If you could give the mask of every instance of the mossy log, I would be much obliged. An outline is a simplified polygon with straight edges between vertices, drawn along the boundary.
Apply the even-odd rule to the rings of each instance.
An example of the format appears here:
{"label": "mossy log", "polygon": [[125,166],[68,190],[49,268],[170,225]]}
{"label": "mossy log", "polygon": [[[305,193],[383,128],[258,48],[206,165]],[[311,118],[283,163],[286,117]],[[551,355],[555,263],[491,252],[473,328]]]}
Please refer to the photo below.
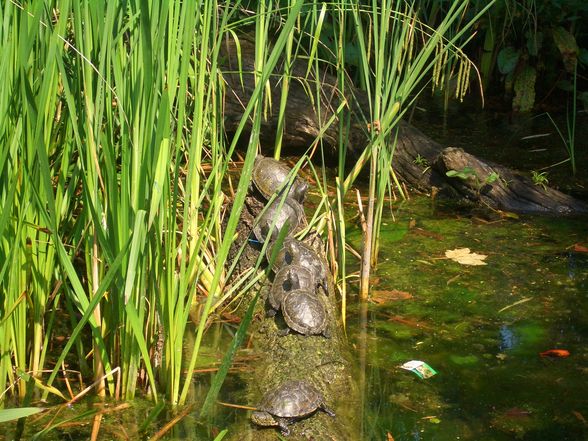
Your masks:
{"label": "mossy log", "polygon": [[[535,185],[530,178],[509,168],[483,160],[461,150],[441,145],[407,123],[401,122],[397,128],[398,134],[393,163],[394,170],[400,180],[419,191],[428,192],[434,190],[454,198],[463,198],[496,209],[526,213],[563,214],[588,213],[588,204],[548,187]],[[351,111],[351,121],[344,137],[348,142],[349,156],[356,157],[368,143],[367,120],[364,113],[369,108],[365,93],[349,84],[345,91],[338,90],[336,78],[327,71],[321,73],[318,89],[315,80],[306,75],[306,62],[299,61],[293,64],[283,131],[283,144],[288,150],[306,149],[315,141],[325,123],[331,119],[342,102],[346,102]],[[233,43],[229,41],[224,48],[223,65],[226,88],[224,107],[225,128],[228,133],[235,131],[254,86],[253,75],[237,73],[237,65],[245,72],[253,72],[253,45],[244,39],[241,43],[241,60],[238,64]],[[281,75],[277,74],[270,81],[272,107],[268,111],[263,122],[261,142],[267,146],[273,146],[278,128],[278,112],[281,95]],[[334,152],[338,144],[338,119],[322,133],[322,142]],[[477,178],[462,180],[445,176],[446,170],[459,170],[469,166],[477,174]],[[484,181],[484,176],[493,171],[502,178],[487,185],[481,193],[479,183]],[[320,113],[315,106],[317,99],[308,95],[317,90],[320,94]],[[277,66],[276,73],[283,72],[283,66]]]}
{"label": "mossy log", "polygon": [[[340,323],[340,309],[337,303],[332,278],[328,279],[328,293],[325,297],[329,321],[328,328],[330,339],[323,336],[307,336],[292,332],[284,337],[278,332],[287,326],[280,314],[273,317],[267,316],[266,297],[271,285],[271,277],[263,282],[254,320],[250,328],[251,340],[255,352],[260,355],[254,373],[247,381],[246,393],[248,405],[256,406],[266,392],[289,380],[306,379],[322,393],[328,406],[335,411],[336,416],[332,417],[320,411],[291,425],[288,440],[358,440],[360,423],[354,416],[360,412],[349,412],[350,408],[358,407],[358,390],[354,379],[350,353]],[[254,219],[266,203],[258,197],[250,196],[246,201],[239,225],[237,237],[231,248],[230,260],[234,260],[243,243],[245,247],[239,258],[237,271],[253,266],[259,255],[261,245],[249,240]],[[231,431],[230,440],[250,440],[261,441],[277,439],[278,428],[258,427],[248,420]],[[321,239],[308,237],[307,243],[324,256]],[[255,295],[255,289],[249,293],[249,299]],[[319,287],[319,295],[324,296],[323,290]]]}

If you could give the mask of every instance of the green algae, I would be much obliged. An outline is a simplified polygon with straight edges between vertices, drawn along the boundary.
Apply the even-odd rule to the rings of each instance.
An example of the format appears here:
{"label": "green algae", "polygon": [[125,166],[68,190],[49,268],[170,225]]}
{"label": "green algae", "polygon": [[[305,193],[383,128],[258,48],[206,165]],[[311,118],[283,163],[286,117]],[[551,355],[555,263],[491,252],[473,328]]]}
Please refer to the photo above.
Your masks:
{"label": "green algae", "polygon": [[[580,418],[588,416],[585,397],[588,392],[588,349],[584,348],[588,330],[588,256],[570,251],[571,245],[588,241],[585,219],[534,218],[504,219],[486,223],[476,219],[480,215],[457,216],[441,207],[433,214],[428,199],[422,198],[405,205],[394,215],[400,225],[414,224],[401,237],[397,235],[388,243],[383,231],[381,250],[385,250],[374,277],[379,278],[377,290],[401,290],[411,294],[412,298],[370,306],[365,332],[369,336],[365,352],[367,391],[371,399],[363,404],[370,429],[364,432],[366,439],[385,439],[388,432],[397,440],[433,439],[439,441],[460,439],[495,440],[521,439],[525,440],[588,439],[588,429]],[[465,247],[488,256],[486,266],[468,267],[444,258],[445,250]],[[398,365],[410,360],[423,360],[439,372],[433,379],[421,380],[399,370]],[[559,359],[540,357],[540,353],[551,348],[565,348],[571,352],[571,357]],[[354,343],[358,333],[353,309],[350,315],[350,337]]]}

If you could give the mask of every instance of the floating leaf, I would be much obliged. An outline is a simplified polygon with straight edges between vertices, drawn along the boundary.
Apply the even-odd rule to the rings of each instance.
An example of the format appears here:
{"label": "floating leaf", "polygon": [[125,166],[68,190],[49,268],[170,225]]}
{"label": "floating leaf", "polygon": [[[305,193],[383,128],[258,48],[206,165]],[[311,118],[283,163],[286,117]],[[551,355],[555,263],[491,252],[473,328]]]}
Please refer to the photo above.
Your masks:
{"label": "floating leaf", "polygon": [[566,358],[569,357],[570,353],[568,350],[562,349],[551,349],[538,354],[542,357]]}
{"label": "floating leaf", "polygon": [[511,418],[521,418],[528,417],[533,413],[529,410],[521,408],[515,407],[514,407],[509,409],[508,409],[504,412],[504,416]]}
{"label": "floating leaf", "polygon": [[577,243],[573,245],[573,251],[581,253],[588,253],[588,247],[582,244],[578,243]]}
{"label": "floating leaf", "polygon": [[398,315],[393,315],[388,318],[388,321],[390,321],[402,324],[411,327],[423,329],[432,331],[436,329],[435,328],[421,321],[414,319],[405,317]]}
{"label": "floating leaf", "polygon": [[580,412],[574,410],[572,412],[576,418],[586,426],[588,426],[588,423],[584,417]]}
{"label": "floating leaf", "polygon": [[402,300],[410,299],[413,297],[410,293],[403,291],[392,289],[394,290],[373,290],[371,294],[371,301],[375,303],[380,304]]}
{"label": "floating leaf", "polygon": [[498,54],[497,60],[497,64],[499,69],[502,74],[507,74],[513,72],[518,63],[520,55],[520,52],[512,46],[509,46],[502,49]]}
{"label": "floating leaf", "polygon": [[488,265],[484,261],[487,256],[471,252],[469,248],[460,248],[458,249],[448,250],[445,252],[445,256],[450,259],[455,261],[463,265],[473,265],[471,266]]}

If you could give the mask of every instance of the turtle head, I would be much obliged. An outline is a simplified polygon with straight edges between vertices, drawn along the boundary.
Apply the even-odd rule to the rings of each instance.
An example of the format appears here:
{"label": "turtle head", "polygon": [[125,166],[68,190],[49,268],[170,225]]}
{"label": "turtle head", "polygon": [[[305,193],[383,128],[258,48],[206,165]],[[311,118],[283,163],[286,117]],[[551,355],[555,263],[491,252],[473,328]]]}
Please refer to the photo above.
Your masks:
{"label": "turtle head", "polygon": [[263,411],[254,411],[251,416],[252,421],[256,424],[262,426],[277,426],[278,422],[274,419],[272,415],[267,412]]}
{"label": "turtle head", "polygon": [[298,201],[298,202],[303,203],[307,193],[308,189],[308,183],[303,179],[297,178],[294,182],[290,191],[289,195]]}

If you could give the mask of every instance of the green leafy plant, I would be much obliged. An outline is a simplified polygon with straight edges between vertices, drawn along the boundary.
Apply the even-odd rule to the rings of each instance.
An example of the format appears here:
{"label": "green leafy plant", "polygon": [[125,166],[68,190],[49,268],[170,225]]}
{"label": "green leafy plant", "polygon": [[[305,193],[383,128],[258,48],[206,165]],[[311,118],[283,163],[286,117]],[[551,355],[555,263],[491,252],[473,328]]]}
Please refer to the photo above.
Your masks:
{"label": "green leafy plant", "polygon": [[547,177],[547,172],[540,172],[533,170],[531,172],[531,177],[533,181],[534,185],[540,186],[544,189],[546,190],[547,189],[547,185],[549,181]]}
{"label": "green leafy plant", "polygon": [[413,164],[425,168],[425,169],[429,167],[430,165],[427,159],[423,157],[419,154],[417,154],[417,155],[413,161]]}
{"label": "green leafy plant", "polygon": [[[3,80],[0,86],[0,281],[0,384],[11,387],[1,396],[0,405],[12,394],[19,396],[25,408],[35,389],[45,397],[49,394],[65,399],[53,385],[65,362],[76,358],[83,375],[93,378],[96,394],[131,399],[139,392],[149,394],[155,402],[163,396],[172,404],[185,403],[192,388],[194,369],[208,324],[224,293],[232,269],[226,265],[257,153],[266,84],[294,31],[304,0],[296,0],[286,10],[261,3],[255,14],[239,19],[239,2],[185,2],[161,0],[150,2],[82,2],[34,0],[23,5],[10,1],[0,7],[4,26],[0,32]],[[229,39],[238,40],[235,25],[254,29],[259,36],[254,71],[256,82],[233,139],[223,134],[222,97],[224,84],[219,63],[221,47]],[[247,125],[250,133],[243,166],[230,211],[224,214],[226,198],[223,187],[238,139]],[[57,324],[69,336],[47,370],[46,362]],[[281,17],[271,45],[267,38],[272,17]],[[243,289],[258,276],[254,268],[239,279]],[[194,331],[188,319],[192,312],[199,323]],[[219,375],[215,388],[223,381]]]}
{"label": "green leafy plant", "polygon": [[454,178],[458,178],[465,181],[469,181],[474,183],[474,188],[477,196],[479,197],[486,186],[490,185],[495,182],[500,178],[499,174],[495,172],[492,172],[485,176],[484,179],[481,179],[473,168],[467,166],[460,170],[449,170],[446,172],[446,176]]}

